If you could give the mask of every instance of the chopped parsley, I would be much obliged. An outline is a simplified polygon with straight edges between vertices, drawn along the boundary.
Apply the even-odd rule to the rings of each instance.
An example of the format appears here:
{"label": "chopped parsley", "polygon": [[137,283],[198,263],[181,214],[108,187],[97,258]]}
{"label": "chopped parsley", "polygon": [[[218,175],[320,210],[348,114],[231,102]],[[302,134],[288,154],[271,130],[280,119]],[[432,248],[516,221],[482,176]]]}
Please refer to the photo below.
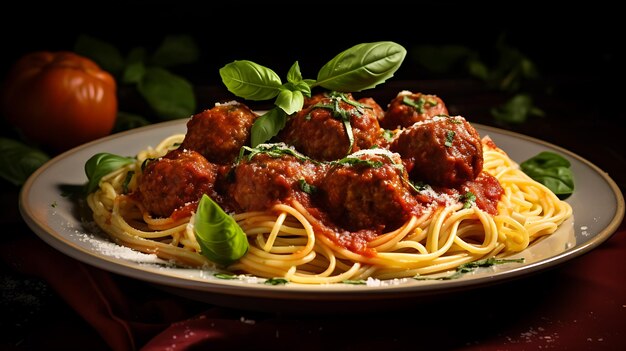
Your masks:
{"label": "chopped parsley", "polygon": [[444,144],[447,147],[452,147],[452,143],[456,134],[454,131],[448,130],[446,133],[446,140]]}
{"label": "chopped parsley", "polygon": [[269,285],[284,285],[288,283],[289,282],[287,279],[281,278],[270,278],[266,280],[265,279],[264,284]]}
{"label": "chopped parsley", "polygon": [[237,275],[222,273],[216,273],[215,272],[214,277],[221,279],[228,280],[233,280],[238,278]]}
{"label": "chopped parsley", "polygon": [[387,142],[391,142],[392,141],[395,134],[394,131],[386,129],[382,131],[382,136]]}
{"label": "chopped parsley", "polygon": [[523,263],[525,258],[513,259],[499,259],[492,257],[485,259],[466,263],[461,265],[457,267],[455,272],[450,275],[446,276],[433,278],[429,277],[416,276],[412,279],[421,280],[451,280],[455,279],[460,278],[463,274],[472,272],[476,269],[482,267],[488,267],[500,264],[511,263]]}
{"label": "chopped parsley", "polygon": [[299,181],[298,181],[300,189],[304,192],[308,194],[314,194],[316,191],[317,193],[317,187],[308,183],[307,183],[305,179],[299,179]]}
{"label": "chopped parsley", "polygon": [[424,99],[426,98],[420,96],[417,100],[415,100],[408,96],[404,96],[402,102],[403,103],[414,108],[422,115],[425,111],[425,106],[427,105],[431,107],[433,107],[437,105],[437,101],[433,99]]}
{"label": "chopped parsley", "polygon": [[476,201],[476,197],[473,193],[468,191],[468,192],[461,196],[459,200],[463,202],[463,209],[467,209],[471,207]]}
{"label": "chopped parsley", "polygon": [[341,283],[353,285],[366,285],[366,281],[361,279],[362,280],[345,280],[341,282]]}
{"label": "chopped parsley", "polygon": [[[244,158],[248,161],[258,154],[266,154],[273,158],[278,158],[285,155],[293,156],[300,161],[315,161],[300,153],[294,149],[283,143],[274,143],[272,144],[260,144],[255,147],[243,146],[240,150],[239,156],[237,157],[236,162],[237,163],[241,162]],[[246,156],[246,151],[248,153]]]}

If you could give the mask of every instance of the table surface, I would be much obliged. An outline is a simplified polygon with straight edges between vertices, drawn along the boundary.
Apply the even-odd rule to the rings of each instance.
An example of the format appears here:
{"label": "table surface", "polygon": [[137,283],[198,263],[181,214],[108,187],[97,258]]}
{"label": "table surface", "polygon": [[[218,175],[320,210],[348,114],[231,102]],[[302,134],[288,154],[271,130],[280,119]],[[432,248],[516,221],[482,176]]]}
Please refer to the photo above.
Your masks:
{"label": "table surface", "polygon": [[[358,315],[296,315],[248,311],[209,305],[170,294],[149,284],[88,267],[56,252],[33,234],[21,219],[17,204],[19,188],[2,181],[0,185],[1,222],[5,238],[0,244],[0,308],[0,349],[21,350],[42,348],[51,349],[157,349],[171,344],[176,335],[194,341],[179,344],[181,350],[186,345],[201,345],[221,349],[224,345],[280,349],[298,343],[302,349],[319,349],[325,347],[359,350],[381,348],[391,349],[417,345],[440,349],[491,350],[569,349],[576,350],[613,350],[626,345],[626,248],[626,229],[623,222],[611,238],[592,251],[547,271],[517,280],[443,297],[435,301],[416,302],[403,310],[368,312],[367,301]],[[535,103],[545,111],[545,116],[532,118],[523,124],[503,125],[495,123],[489,112],[490,108],[505,101],[506,95],[486,89],[472,80],[438,80],[414,82],[391,82],[369,94],[380,102],[388,101],[400,90],[438,94],[446,103],[451,113],[462,115],[472,122],[494,126],[535,137],[568,149],[593,163],[608,174],[624,192],[626,188],[624,116],[603,92],[580,93],[579,87],[598,84],[593,77],[575,78],[555,77],[555,94],[539,96]],[[94,280],[84,287],[99,286],[98,292],[105,295],[92,298],[115,302],[101,313],[123,327],[118,334],[93,313],[86,313],[81,300],[89,301],[89,297],[70,291],[66,286],[82,276]],[[64,260],[68,284],[56,274],[46,274],[46,260]],[[228,94],[215,87],[199,87],[199,94],[217,100],[229,98]],[[122,335],[122,341],[110,339],[115,335]],[[590,104],[589,100],[603,103]]]}

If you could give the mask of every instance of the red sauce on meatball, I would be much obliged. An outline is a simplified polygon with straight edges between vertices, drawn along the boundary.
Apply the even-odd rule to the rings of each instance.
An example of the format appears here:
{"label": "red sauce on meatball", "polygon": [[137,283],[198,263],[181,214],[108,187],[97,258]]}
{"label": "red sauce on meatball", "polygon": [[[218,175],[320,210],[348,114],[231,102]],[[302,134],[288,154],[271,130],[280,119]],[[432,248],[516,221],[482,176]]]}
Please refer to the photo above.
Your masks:
{"label": "red sauce on meatball", "polygon": [[216,176],[217,166],[209,162],[200,154],[194,151],[177,149],[158,159],[147,162],[139,180],[138,190],[142,204],[151,215],[159,217],[169,217],[176,210],[190,204],[196,204],[204,193],[215,197],[214,186]]}
{"label": "red sauce on meatball", "polygon": [[[297,150],[314,159],[322,161],[327,161],[339,159],[352,152],[369,148],[376,145],[381,135],[381,130],[373,110],[367,106],[359,103],[349,94],[343,94],[344,98],[334,95],[317,95],[311,98],[308,106],[290,117],[285,127],[278,135],[278,139],[290,145],[294,146]],[[348,132],[344,118],[348,121],[351,128]],[[353,135],[353,144],[351,145],[349,133]]]}
{"label": "red sauce on meatball", "polygon": [[[138,189],[131,196],[140,201],[150,214],[160,217],[182,218],[191,214],[203,194],[208,194],[228,212],[259,211],[268,210],[278,203],[293,204],[296,200],[310,212],[313,229],[342,248],[370,257],[377,254],[367,244],[383,233],[398,228],[413,216],[420,216],[427,207],[443,206],[450,201],[460,201],[471,192],[479,208],[493,215],[497,214],[497,205],[504,192],[497,179],[483,171],[482,143],[477,131],[462,117],[436,116],[448,113],[442,101],[434,95],[414,94],[399,94],[385,111],[371,98],[356,100],[348,92],[340,95],[324,93],[307,98],[303,109],[290,117],[287,124],[276,138],[286,144],[279,147],[303,154],[269,152],[258,147],[248,154],[240,153],[242,146],[249,146],[250,131],[257,115],[241,103],[219,105],[193,116],[187,123],[187,133],[181,146],[159,159],[148,162],[138,182]],[[345,122],[350,124],[354,139],[351,149]],[[402,126],[386,137],[381,126],[386,128]],[[429,184],[429,190],[421,191],[415,187],[417,183]],[[408,97],[414,103],[401,102]]]}
{"label": "red sauce on meatball", "polygon": [[431,95],[419,93],[413,93],[406,91],[398,94],[389,104],[387,109],[379,122],[381,126],[386,129],[393,129],[409,127],[415,123],[426,120],[439,115],[448,115],[448,110],[442,99],[435,95]]}
{"label": "red sauce on meatball", "polygon": [[390,150],[399,153],[402,157],[410,177],[415,181],[423,181],[434,186],[455,187],[468,180],[472,180],[482,171],[483,161],[482,143],[478,132],[462,117],[438,117],[422,122],[416,123],[399,133],[390,146]]}
{"label": "red sauce on meatball", "polygon": [[180,148],[193,150],[198,152],[211,162],[219,164],[230,164],[238,155],[241,147],[249,144],[251,127],[258,115],[245,105],[240,103],[228,103],[215,106],[193,116],[187,123],[187,132]]}

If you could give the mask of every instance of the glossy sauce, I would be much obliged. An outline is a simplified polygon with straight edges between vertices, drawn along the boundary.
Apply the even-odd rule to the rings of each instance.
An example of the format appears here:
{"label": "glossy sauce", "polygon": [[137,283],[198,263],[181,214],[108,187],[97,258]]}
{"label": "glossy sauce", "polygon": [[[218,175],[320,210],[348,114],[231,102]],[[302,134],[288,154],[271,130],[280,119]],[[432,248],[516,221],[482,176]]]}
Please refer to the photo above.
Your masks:
{"label": "glossy sauce", "polygon": [[[371,240],[384,233],[397,229],[413,216],[418,216],[436,206],[446,206],[451,201],[460,201],[468,192],[474,194],[476,206],[493,215],[497,213],[497,204],[504,191],[495,178],[482,171],[482,143],[476,130],[462,117],[430,117],[421,112],[419,122],[411,122],[417,113],[407,113],[411,106],[401,106],[408,126],[395,131],[393,140],[389,143],[377,121],[384,113],[373,100],[360,100],[370,108],[355,108],[352,102],[357,103],[349,93],[336,103],[349,114],[354,134],[354,153],[347,153],[349,142],[344,123],[336,120],[326,106],[334,102],[327,94],[315,95],[305,102],[305,109],[291,116],[291,122],[271,143],[282,142],[272,153],[257,152],[239,157],[234,145],[247,144],[254,118],[244,104],[219,105],[192,118],[187,125],[188,131],[179,151],[148,163],[148,173],[139,178],[140,197],[133,194],[154,215],[178,219],[189,215],[196,207],[202,192],[206,192],[228,212],[264,211],[279,203],[291,205],[296,201],[309,210],[316,233],[323,235],[340,247],[367,256],[377,254],[367,246]],[[212,121],[220,121],[219,135],[204,137],[209,131]],[[324,132],[314,131],[311,121],[321,121],[316,127],[330,127]],[[441,100],[430,106],[440,112],[446,108]],[[421,191],[413,185],[419,183],[430,184],[429,191]],[[203,140],[219,140],[221,144],[215,146]],[[284,150],[288,149],[299,152],[300,157]]]}

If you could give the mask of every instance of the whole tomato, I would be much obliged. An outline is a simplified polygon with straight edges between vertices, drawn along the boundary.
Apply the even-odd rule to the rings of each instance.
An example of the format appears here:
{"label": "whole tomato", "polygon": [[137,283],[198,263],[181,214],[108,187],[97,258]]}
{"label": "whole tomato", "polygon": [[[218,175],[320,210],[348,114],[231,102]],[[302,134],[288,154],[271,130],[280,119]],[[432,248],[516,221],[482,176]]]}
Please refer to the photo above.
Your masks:
{"label": "whole tomato", "polygon": [[27,140],[56,151],[63,151],[86,142],[108,135],[114,126],[118,105],[115,79],[90,59],[68,51],[53,52],[42,51],[29,53],[21,57],[9,71],[2,92],[2,108],[7,121],[19,129]]}

